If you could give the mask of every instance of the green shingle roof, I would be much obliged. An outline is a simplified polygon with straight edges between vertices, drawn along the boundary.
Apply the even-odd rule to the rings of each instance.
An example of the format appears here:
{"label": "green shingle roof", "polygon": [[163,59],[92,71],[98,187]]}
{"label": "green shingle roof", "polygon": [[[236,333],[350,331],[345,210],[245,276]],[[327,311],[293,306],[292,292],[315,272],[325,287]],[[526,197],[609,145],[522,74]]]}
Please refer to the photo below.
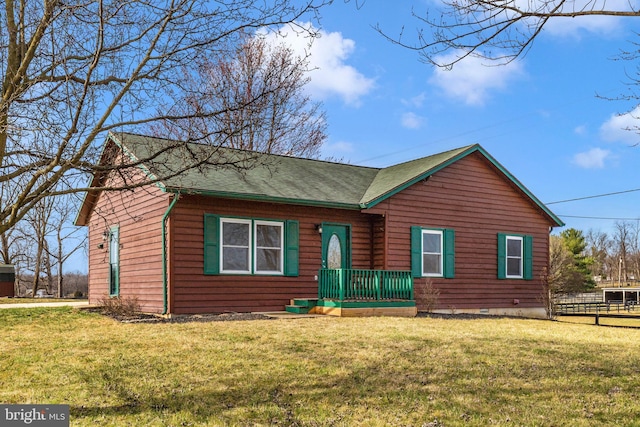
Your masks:
{"label": "green shingle roof", "polygon": [[[223,148],[216,148],[194,143],[184,144],[169,140],[125,133],[110,134],[111,139],[128,153],[132,159],[140,161],[142,168],[153,177],[170,177],[161,179],[158,183],[165,191],[219,196],[225,197],[354,209],[369,208],[454,162],[474,152],[480,152],[559,225],[565,225],[558,218],[479,145],[472,145],[384,168],[377,168]],[[181,172],[187,164],[192,165],[195,158],[209,158],[210,163]],[[248,169],[241,166],[251,165]],[[160,155],[154,154],[162,150]]]}

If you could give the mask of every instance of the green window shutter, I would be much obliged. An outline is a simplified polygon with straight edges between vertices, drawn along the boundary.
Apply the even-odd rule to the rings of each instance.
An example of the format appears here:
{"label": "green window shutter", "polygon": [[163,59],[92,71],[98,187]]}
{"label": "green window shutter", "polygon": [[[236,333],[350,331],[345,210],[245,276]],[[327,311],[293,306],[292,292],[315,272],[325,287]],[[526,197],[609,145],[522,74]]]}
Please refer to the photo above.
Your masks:
{"label": "green window shutter", "polygon": [[411,269],[413,277],[422,277],[422,231],[421,227],[415,226],[411,226]]}
{"label": "green window shutter", "polygon": [[523,238],[523,278],[526,280],[533,280],[533,237],[526,234]]}
{"label": "green window shutter", "polygon": [[284,275],[297,277],[299,274],[299,222],[295,220],[287,220],[285,223],[285,248],[284,271]]}
{"label": "green window shutter", "polygon": [[219,274],[220,268],[219,261],[220,257],[219,250],[219,233],[220,225],[219,216],[210,214],[204,214],[204,274],[214,275],[215,274]]}
{"label": "green window shutter", "polygon": [[497,275],[498,279],[506,279],[506,234],[502,233],[498,233],[497,237],[498,239],[498,243],[497,247],[498,251],[498,262],[497,266],[498,270],[498,274]]}
{"label": "green window shutter", "polygon": [[455,272],[455,232],[452,228],[443,230],[444,262],[444,278],[454,278]]}

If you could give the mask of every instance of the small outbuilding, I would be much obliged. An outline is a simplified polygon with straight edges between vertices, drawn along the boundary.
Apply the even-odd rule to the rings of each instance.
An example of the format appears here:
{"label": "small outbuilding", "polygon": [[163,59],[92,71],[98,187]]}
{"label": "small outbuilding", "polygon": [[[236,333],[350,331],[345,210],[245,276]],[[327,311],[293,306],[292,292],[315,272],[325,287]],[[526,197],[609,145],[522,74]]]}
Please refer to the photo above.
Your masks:
{"label": "small outbuilding", "polygon": [[15,297],[15,269],[13,265],[4,264],[0,264],[0,297]]}
{"label": "small outbuilding", "polygon": [[[106,296],[136,297],[144,311],[163,314],[279,311],[285,309],[344,315],[411,314],[435,302],[435,311],[543,316],[543,273],[548,266],[549,231],[564,224],[515,177],[479,145],[472,145],[384,168],[378,168],[188,144],[168,154],[150,155],[174,145],[174,141],[124,133],[108,135],[101,160],[104,165],[124,155],[135,166],[136,174],[126,176],[129,183],[150,179],[156,182],[119,191],[90,191],[86,195],[75,224],[89,227],[89,300],[92,304]],[[221,161],[179,172],[187,157],[204,150]],[[122,173],[112,172],[95,175],[91,185],[96,188],[115,188],[122,185]],[[237,164],[250,161],[251,168],[221,167],[220,163]]]}

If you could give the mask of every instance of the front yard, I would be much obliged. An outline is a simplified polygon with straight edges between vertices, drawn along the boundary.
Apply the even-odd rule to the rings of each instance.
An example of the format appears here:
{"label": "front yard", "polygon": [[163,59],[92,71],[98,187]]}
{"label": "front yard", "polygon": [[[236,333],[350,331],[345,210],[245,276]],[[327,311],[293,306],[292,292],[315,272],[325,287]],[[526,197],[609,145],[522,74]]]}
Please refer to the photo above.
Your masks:
{"label": "front yard", "polygon": [[471,320],[424,318],[312,318],[288,320],[134,324],[121,323],[97,314],[61,309],[10,309],[0,311],[1,342],[0,401],[4,403],[57,403],[70,405],[71,426],[150,426],[289,425],[305,426],[398,425],[632,425],[640,420],[640,392],[636,384],[640,373],[639,330],[608,328],[534,320],[492,319]]}

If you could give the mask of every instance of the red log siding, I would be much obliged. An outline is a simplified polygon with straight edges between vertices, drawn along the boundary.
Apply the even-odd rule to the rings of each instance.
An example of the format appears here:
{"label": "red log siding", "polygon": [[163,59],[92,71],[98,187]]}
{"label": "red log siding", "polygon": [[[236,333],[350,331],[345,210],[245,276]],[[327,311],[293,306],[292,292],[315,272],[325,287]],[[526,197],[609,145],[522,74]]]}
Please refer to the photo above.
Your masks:
{"label": "red log siding", "polygon": [[372,228],[373,226],[372,234],[373,238],[372,247],[372,260],[371,269],[388,270],[387,263],[387,257],[388,243],[387,235],[385,231],[387,227],[386,216],[378,215],[372,217]]}
{"label": "red log siding", "polygon": [[[95,304],[109,293],[109,260],[108,241],[103,241],[103,232],[108,231],[111,226],[119,225],[120,251],[120,296],[124,298],[131,297],[137,298],[143,311],[161,313],[163,308],[162,270],[161,219],[169,204],[169,196],[154,186],[150,186],[122,192],[102,192],[99,196],[89,222],[89,304]],[[103,249],[98,248],[98,244],[105,244]]]}
{"label": "red log siding", "polygon": [[[456,229],[456,267],[454,279],[432,279],[440,290],[439,309],[513,307],[516,298],[521,308],[540,307],[539,298],[542,290],[540,276],[547,263],[549,218],[479,154],[475,152],[431,176],[428,181],[415,184],[365,212],[212,198],[182,195],[169,217],[168,236],[169,312],[174,314],[281,310],[293,297],[315,297],[317,293],[316,276],[321,262],[321,237],[314,226],[323,222],[350,224],[352,232],[352,268],[402,270],[410,270],[410,229],[412,225]],[[161,220],[171,198],[154,186],[118,193],[101,193],[91,217],[89,228],[89,298],[92,305],[108,293],[108,241],[103,249],[98,249],[103,233],[113,225],[120,225],[120,295],[138,297],[144,311],[161,312],[163,300],[161,230]],[[204,213],[235,217],[299,221],[299,277],[231,275],[204,275]],[[497,280],[497,236],[498,232],[528,234],[534,236],[534,280]]]}
{"label": "red log siding", "polygon": [[[426,181],[418,183],[397,194],[368,212],[386,215],[386,233],[388,240],[387,269],[410,270],[410,226],[415,225],[426,227],[451,228],[455,230],[455,279],[432,279],[434,284],[440,291],[438,309],[514,308],[541,307],[542,283],[540,277],[548,262],[549,226],[553,224],[543,212],[510,183],[480,154],[474,153],[437,172]],[[497,236],[498,232],[533,235],[533,280],[497,280]],[[381,238],[376,238],[376,244],[380,244]],[[518,300],[520,304],[514,306],[514,300]],[[425,279],[415,279],[418,284]]]}
{"label": "red log siding", "polygon": [[[178,314],[234,311],[241,312],[282,310],[292,297],[317,297],[317,276],[321,260],[321,237],[314,226],[323,222],[332,222],[352,225],[352,264],[354,268],[371,268],[371,249],[370,238],[371,228],[370,215],[362,215],[359,211],[339,210],[268,203],[209,198],[196,196],[183,196],[177,204],[171,214],[171,298],[170,312]],[[203,221],[205,213],[227,216],[258,219],[299,220],[299,277],[247,275],[203,275],[204,250]]]}

